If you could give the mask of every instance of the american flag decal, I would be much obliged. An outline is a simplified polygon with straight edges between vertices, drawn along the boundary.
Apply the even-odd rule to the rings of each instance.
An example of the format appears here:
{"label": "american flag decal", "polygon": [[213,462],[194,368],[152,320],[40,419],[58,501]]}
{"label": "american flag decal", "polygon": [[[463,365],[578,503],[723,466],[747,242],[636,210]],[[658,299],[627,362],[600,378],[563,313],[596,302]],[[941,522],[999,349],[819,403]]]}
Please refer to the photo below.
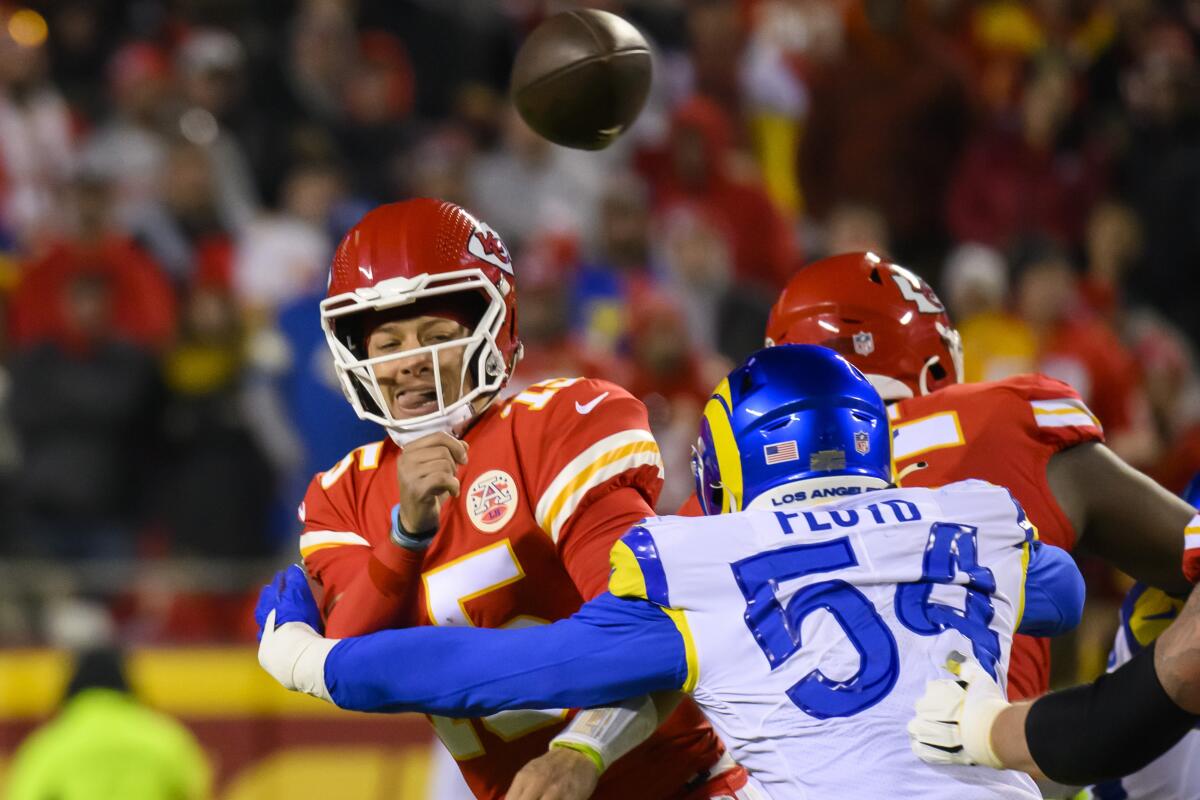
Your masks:
{"label": "american flag decal", "polygon": [[772,444],[767,444],[763,447],[765,462],[768,465],[799,460],[797,444],[795,440],[790,440],[785,442]]}

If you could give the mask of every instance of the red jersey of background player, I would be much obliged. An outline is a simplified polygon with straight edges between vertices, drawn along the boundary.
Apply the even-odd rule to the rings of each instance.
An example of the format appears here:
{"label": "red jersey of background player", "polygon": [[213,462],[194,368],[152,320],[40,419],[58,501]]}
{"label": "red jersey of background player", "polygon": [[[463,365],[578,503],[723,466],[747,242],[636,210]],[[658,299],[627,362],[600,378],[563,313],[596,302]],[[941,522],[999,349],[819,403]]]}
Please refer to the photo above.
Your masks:
{"label": "red jersey of background player", "polygon": [[[893,452],[896,470],[904,487],[936,487],[967,478],[978,478],[1008,488],[1038,529],[1041,540],[1069,551],[1075,546],[1075,531],[1052,493],[1047,481],[1047,463],[1055,453],[1080,443],[1104,440],[1100,424],[1070,385],[1039,375],[1022,375],[995,382],[951,385],[928,395],[901,400],[888,406],[894,433]],[[1008,674],[1010,698],[1036,697],[1049,689],[1049,639],[1018,635],[1014,638]]]}
{"label": "red jersey of background player", "polygon": [[[391,440],[363,446],[314,479],[304,500],[304,530],[299,543],[306,568],[324,589],[324,604],[341,596],[328,615],[327,632],[332,638],[356,633],[375,612],[344,593],[359,575],[371,574],[376,585],[414,588],[396,606],[393,618],[370,620],[371,629],[420,625],[470,625],[495,628],[540,624],[572,615],[586,601],[606,590],[609,553],[620,532],[638,520],[631,519],[596,534],[572,528],[573,517],[587,505],[606,503],[622,487],[638,492],[652,508],[662,484],[661,459],[641,403],[615,385],[595,380],[571,379],[535,384],[504,404],[492,406],[464,436],[473,456],[459,472],[463,492],[443,506],[439,531],[420,563],[388,563],[387,558],[408,553],[389,544],[391,507],[400,500],[394,463],[400,450]],[[517,711],[472,720],[430,719],[478,797],[502,797],[520,767],[543,752],[565,723],[567,711]],[[648,741],[604,772],[596,798],[669,797],[719,758],[718,740],[693,705],[687,703]],[[402,580],[387,573],[419,575],[419,580]],[[611,508],[619,516],[620,502]]]}

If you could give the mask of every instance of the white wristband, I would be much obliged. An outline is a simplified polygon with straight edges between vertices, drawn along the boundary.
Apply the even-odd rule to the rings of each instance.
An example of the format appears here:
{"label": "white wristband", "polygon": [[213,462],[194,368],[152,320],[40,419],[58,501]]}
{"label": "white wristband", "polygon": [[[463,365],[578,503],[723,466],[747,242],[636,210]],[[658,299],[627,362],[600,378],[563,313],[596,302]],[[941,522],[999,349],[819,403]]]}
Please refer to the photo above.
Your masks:
{"label": "white wristband", "polygon": [[626,700],[611,706],[581,710],[563,732],[551,741],[550,747],[566,747],[579,750],[592,757],[601,771],[607,769],[611,764],[646,740],[658,728],[658,713],[654,703],[648,695]]}
{"label": "white wristband", "polygon": [[1004,766],[994,750],[991,741],[992,728],[999,714],[1009,706],[1008,702],[998,697],[984,697],[965,703],[959,725],[960,733],[964,752],[976,763],[1002,770]]}
{"label": "white wristband", "polygon": [[326,639],[305,623],[296,621],[286,623],[276,628],[274,624],[276,611],[272,610],[266,620],[258,652],[259,664],[286,689],[302,692],[333,703],[325,682],[324,669],[327,656],[340,639]]}

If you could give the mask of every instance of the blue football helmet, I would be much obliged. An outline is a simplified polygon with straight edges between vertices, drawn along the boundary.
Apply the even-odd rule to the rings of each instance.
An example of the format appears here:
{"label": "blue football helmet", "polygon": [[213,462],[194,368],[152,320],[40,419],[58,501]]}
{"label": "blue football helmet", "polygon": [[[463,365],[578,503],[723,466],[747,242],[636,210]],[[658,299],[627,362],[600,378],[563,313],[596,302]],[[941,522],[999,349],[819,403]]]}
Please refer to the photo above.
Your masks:
{"label": "blue football helmet", "polygon": [[699,501],[706,515],[739,511],[750,507],[813,502],[885,487],[892,483],[891,437],[885,403],[863,374],[833,350],[815,345],[782,345],[758,351],[720,383],[706,405],[692,461]]}

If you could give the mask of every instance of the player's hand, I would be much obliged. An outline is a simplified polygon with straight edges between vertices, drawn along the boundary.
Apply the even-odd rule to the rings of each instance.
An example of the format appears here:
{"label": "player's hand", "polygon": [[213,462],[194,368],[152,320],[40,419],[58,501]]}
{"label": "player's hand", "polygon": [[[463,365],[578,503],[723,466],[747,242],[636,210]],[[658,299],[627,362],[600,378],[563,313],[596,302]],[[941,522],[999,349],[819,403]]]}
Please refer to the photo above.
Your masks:
{"label": "player's hand", "polygon": [[507,800],[585,800],[591,797],[598,783],[599,772],[594,762],[586,755],[570,748],[555,747],[543,755],[529,762],[517,773],[506,796]]}
{"label": "player's hand", "polygon": [[448,496],[457,497],[461,489],[457,474],[458,467],[467,463],[468,444],[444,432],[437,432],[412,441],[404,447],[396,465],[400,488],[400,521],[406,531],[413,533],[425,533],[437,528],[441,505]]}
{"label": "player's hand", "polygon": [[259,664],[286,689],[307,693],[331,701],[324,679],[325,658],[338,640],[325,639],[320,635],[321,623],[320,616],[303,570],[295,565],[277,574],[273,582],[263,587],[254,613],[260,626]]}
{"label": "player's hand", "polygon": [[276,611],[275,625],[279,626],[289,622],[302,622],[319,634],[323,632],[323,626],[320,614],[303,568],[294,564],[286,569],[278,572],[272,582],[262,588],[255,611],[255,619],[259,627],[258,633],[260,642],[264,635],[266,620],[271,611]]}
{"label": "player's hand", "polygon": [[1009,705],[997,683],[976,661],[959,657],[948,663],[948,668],[957,673],[957,677],[934,680],[927,683],[925,692],[915,705],[916,715],[907,726],[913,752],[924,761],[933,764],[985,765],[999,769],[1003,767],[991,744],[991,730],[996,717]]}

